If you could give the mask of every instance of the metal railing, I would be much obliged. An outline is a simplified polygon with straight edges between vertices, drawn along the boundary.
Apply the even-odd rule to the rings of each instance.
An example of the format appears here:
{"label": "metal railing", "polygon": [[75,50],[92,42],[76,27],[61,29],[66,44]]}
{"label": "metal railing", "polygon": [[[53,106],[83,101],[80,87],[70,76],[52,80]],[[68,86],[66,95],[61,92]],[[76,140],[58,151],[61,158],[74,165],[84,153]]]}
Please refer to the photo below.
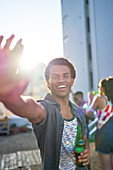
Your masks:
{"label": "metal railing", "polygon": [[90,122],[88,126],[89,130],[89,142],[94,142],[95,138],[95,133],[97,129],[97,124],[98,118],[97,117],[92,121]]}

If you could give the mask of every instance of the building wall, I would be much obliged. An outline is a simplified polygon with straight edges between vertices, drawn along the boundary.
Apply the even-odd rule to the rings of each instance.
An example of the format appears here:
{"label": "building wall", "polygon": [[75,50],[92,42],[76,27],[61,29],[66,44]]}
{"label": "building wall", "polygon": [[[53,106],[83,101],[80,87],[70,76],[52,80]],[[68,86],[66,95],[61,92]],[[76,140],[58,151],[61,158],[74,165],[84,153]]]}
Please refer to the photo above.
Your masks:
{"label": "building wall", "polygon": [[96,88],[98,81],[102,78],[108,77],[109,76],[113,76],[113,71],[112,67],[113,59],[113,1],[111,0],[106,0],[108,1],[102,0],[90,0],[89,2],[90,18],[91,34],[91,38],[92,56],[92,61],[93,71],[94,77],[93,75],[94,83],[94,88]]}
{"label": "building wall", "polygon": [[[64,52],[64,56],[71,60],[75,66],[77,70],[77,78],[75,83],[72,89],[74,92],[79,90],[83,91],[86,99],[87,97],[87,92],[91,90],[97,90],[97,86],[100,79],[109,76],[113,76],[113,71],[112,67],[113,59],[113,42],[113,18],[113,1],[111,0],[106,0],[108,1],[102,0],[61,0],[62,14],[63,34]],[[88,25],[89,23],[89,30],[87,29]]]}
{"label": "building wall", "polygon": [[72,89],[73,91],[74,92],[80,90],[82,90],[86,94],[89,88],[89,84],[88,67],[87,47],[87,42],[86,44],[87,39],[86,34],[85,15],[84,6],[84,1],[78,0],[68,0],[64,1],[64,0],[62,2],[62,14],[63,32],[64,51],[64,56],[68,58],[74,65],[76,69],[77,75],[77,77],[74,85]]}

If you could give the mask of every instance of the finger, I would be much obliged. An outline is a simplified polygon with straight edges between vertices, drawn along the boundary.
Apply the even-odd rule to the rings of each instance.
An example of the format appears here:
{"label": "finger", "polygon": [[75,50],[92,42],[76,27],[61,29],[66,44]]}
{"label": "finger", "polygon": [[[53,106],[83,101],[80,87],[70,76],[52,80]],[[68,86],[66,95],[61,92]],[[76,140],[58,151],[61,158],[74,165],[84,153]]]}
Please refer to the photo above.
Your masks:
{"label": "finger", "polygon": [[5,43],[4,49],[5,49],[9,50],[10,44],[11,46],[12,41],[15,36],[13,35],[11,35],[9,39],[6,40],[6,45]]}
{"label": "finger", "polygon": [[22,40],[20,39],[17,43],[14,48],[10,53],[9,58],[9,62],[12,67],[13,65],[13,68],[17,68],[17,66],[18,66],[20,62],[20,58],[22,54],[23,50],[23,45],[21,43]]}
{"label": "finger", "polygon": [[85,166],[89,164],[90,163],[90,159],[86,160],[85,162],[81,161],[83,162],[83,166]]}
{"label": "finger", "polygon": [[17,43],[17,44],[22,42],[22,39],[20,39]]}
{"label": "finger", "polygon": [[16,44],[12,51],[11,51],[14,56],[15,54],[16,58],[19,54],[19,56],[22,54],[23,50],[22,39],[20,39]]}
{"label": "finger", "polygon": [[89,164],[90,162],[90,161],[89,157],[84,158],[82,159],[83,158],[79,159],[79,162],[82,162],[84,166]]}
{"label": "finger", "polygon": [[0,46],[1,48],[2,39],[3,41],[3,36],[0,36]]}
{"label": "finger", "polygon": [[88,154],[89,152],[89,150],[85,149],[84,151],[80,153],[81,156],[85,154]]}
{"label": "finger", "polygon": [[84,162],[88,162],[89,161],[89,157],[87,157],[79,159],[79,161]]}
{"label": "finger", "polygon": [[79,156],[79,159],[84,159],[88,158],[89,155],[87,154],[83,154],[85,155]]}
{"label": "finger", "polygon": [[1,45],[3,38],[3,36],[0,36],[0,51],[1,49]]}
{"label": "finger", "polygon": [[17,43],[12,51],[15,55],[16,54],[21,55],[23,51],[22,39],[20,39]]}

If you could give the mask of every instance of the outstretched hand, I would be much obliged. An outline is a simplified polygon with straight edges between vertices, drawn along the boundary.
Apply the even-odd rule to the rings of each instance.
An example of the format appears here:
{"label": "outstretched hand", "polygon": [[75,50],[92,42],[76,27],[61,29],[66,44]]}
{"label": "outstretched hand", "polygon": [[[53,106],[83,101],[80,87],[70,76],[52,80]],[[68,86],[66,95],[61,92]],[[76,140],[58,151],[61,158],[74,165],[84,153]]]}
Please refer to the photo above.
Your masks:
{"label": "outstretched hand", "polygon": [[13,38],[14,40],[14,35],[11,35],[9,39],[7,39],[5,44],[3,48],[2,48],[1,44],[3,40],[3,36],[0,36],[0,100],[2,95],[3,97],[4,95],[12,92],[15,88],[19,86],[19,88],[21,83],[21,89],[20,93],[22,93],[25,89],[27,86],[26,79],[24,82],[24,78],[19,74],[18,73],[18,68],[20,60],[20,58],[22,54],[23,50],[22,39],[20,39],[12,50],[10,50],[10,46],[12,42]]}

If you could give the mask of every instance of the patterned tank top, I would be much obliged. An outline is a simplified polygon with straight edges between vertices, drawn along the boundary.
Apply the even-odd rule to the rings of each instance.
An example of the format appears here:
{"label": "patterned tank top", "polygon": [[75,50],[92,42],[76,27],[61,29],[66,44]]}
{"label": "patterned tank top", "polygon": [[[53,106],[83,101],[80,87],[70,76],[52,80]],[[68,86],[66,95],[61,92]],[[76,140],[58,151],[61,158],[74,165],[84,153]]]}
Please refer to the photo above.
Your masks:
{"label": "patterned tank top", "polygon": [[64,128],[62,138],[61,148],[60,155],[60,159],[59,170],[75,170],[76,167],[76,163],[75,154],[71,152],[73,152],[75,147],[75,143],[77,132],[77,119],[75,116],[73,119],[69,120],[64,120]]}
{"label": "patterned tank top", "polygon": [[105,95],[107,102],[107,104],[105,108],[101,110],[98,110],[97,112],[98,122],[97,126],[99,130],[113,115],[113,103],[110,103],[112,102],[108,100],[106,96]]}

